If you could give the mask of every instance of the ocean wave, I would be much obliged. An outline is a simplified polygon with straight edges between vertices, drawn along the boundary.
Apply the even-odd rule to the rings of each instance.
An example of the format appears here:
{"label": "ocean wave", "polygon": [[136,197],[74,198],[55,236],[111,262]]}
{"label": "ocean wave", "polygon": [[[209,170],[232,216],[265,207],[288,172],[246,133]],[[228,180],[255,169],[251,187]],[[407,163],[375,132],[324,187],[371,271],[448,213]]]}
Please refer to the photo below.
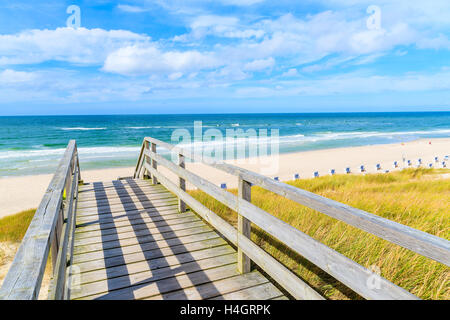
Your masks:
{"label": "ocean wave", "polygon": [[105,130],[108,128],[102,127],[94,128],[78,127],[74,127],[72,128],[60,128],[60,130],[67,131],[83,131],[100,130]]}
{"label": "ocean wave", "polygon": [[[46,149],[34,150],[0,151],[0,159],[13,159],[17,158],[22,160],[31,159],[38,159],[44,157],[48,159],[60,158],[64,153],[66,149],[64,148],[60,148],[56,149]],[[90,155],[109,155],[113,154],[115,156],[123,154],[133,154],[139,151],[139,147],[79,147],[78,150],[80,158]]]}

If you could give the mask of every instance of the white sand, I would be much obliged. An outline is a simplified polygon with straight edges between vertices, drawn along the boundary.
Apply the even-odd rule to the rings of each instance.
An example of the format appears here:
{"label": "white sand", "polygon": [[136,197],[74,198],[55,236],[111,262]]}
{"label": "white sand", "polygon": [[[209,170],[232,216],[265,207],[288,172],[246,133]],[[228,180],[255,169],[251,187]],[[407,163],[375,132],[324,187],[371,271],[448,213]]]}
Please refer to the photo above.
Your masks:
{"label": "white sand", "polygon": [[[403,168],[402,158],[410,160],[415,166],[418,158],[422,159],[424,166],[434,162],[434,157],[438,156],[441,161],[445,155],[450,155],[450,139],[437,139],[419,140],[403,144],[392,144],[332,149],[284,154],[280,155],[277,160],[264,158],[247,160],[243,163],[232,163],[247,169],[272,177],[278,176],[280,180],[292,180],[294,173],[299,173],[301,178],[311,178],[316,170],[321,175],[329,174],[329,170],[333,168],[338,173],[345,173],[345,167],[350,167],[353,173],[359,173],[359,166],[364,165],[369,173],[377,172],[374,165],[378,163],[382,165],[382,172],[387,169],[393,171],[392,165],[393,161],[398,161],[400,166],[398,170]],[[23,210],[37,207],[53,175],[28,176],[7,178],[0,178],[0,217],[16,213]],[[225,173],[202,164],[194,163],[187,163],[188,169],[216,184],[227,183],[227,187],[236,187],[238,178]],[[87,182],[115,180],[119,177],[131,176],[135,168],[114,168],[89,171],[81,171],[82,179]],[[176,176],[168,174],[162,167],[158,168],[174,180]],[[272,165],[275,169],[270,172],[266,169]]]}

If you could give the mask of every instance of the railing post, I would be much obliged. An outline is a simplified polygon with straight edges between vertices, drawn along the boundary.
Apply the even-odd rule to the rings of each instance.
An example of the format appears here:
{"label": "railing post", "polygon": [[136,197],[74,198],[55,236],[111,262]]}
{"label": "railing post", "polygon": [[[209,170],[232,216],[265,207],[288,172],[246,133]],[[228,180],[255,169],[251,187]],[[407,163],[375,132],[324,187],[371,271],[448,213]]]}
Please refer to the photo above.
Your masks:
{"label": "railing post", "polygon": [[[156,170],[157,170],[157,163],[155,159],[151,159],[151,163],[153,168]],[[156,144],[152,142],[151,145],[151,151],[154,153],[156,153]],[[158,182],[156,176],[152,175],[152,182],[154,185],[159,183]]]}
{"label": "railing post", "polygon": [[[179,212],[181,213],[186,212],[186,204],[179,197],[178,202]],[[178,157],[178,165],[182,168],[184,169],[185,167],[185,157],[181,154],[179,154]],[[185,179],[184,179],[180,177],[179,180],[179,186],[181,190],[186,191],[186,184]]]}
{"label": "railing post", "polygon": [[[239,239],[237,243],[238,251],[238,271],[243,274],[243,273],[247,273],[251,271],[251,261],[248,256],[244,254],[239,245]],[[247,181],[246,181],[239,177],[238,194],[239,198],[251,202],[251,184]],[[238,213],[238,232],[244,236],[250,239],[251,235],[251,221],[247,219]]]}
{"label": "railing post", "polygon": [[[150,176],[147,170],[143,169],[145,170],[140,169],[143,171],[143,175],[142,178],[145,179],[150,179]],[[150,150],[150,143],[148,141],[144,141],[144,150]],[[144,159],[143,160],[147,162],[149,164],[151,164],[151,159],[150,159],[144,155],[143,154]],[[139,176],[139,171],[138,174]]]}

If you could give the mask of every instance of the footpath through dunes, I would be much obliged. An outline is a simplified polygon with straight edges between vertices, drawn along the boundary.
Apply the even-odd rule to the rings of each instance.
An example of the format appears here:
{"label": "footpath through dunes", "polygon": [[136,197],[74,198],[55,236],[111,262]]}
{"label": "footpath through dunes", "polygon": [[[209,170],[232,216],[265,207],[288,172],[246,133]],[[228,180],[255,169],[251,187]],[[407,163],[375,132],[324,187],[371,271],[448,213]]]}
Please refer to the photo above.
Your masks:
{"label": "footpath through dunes", "polygon": [[239,274],[237,266],[237,252],[222,237],[195,214],[191,212],[179,213],[178,208],[178,199],[161,185],[152,185],[149,180],[131,179],[97,183],[90,183],[80,186],[76,217],[77,224],[75,229],[73,267],[80,272],[80,286],[71,290],[70,299],[264,299],[285,298],[284,294],[271,283],[257,270],[244,274]]}

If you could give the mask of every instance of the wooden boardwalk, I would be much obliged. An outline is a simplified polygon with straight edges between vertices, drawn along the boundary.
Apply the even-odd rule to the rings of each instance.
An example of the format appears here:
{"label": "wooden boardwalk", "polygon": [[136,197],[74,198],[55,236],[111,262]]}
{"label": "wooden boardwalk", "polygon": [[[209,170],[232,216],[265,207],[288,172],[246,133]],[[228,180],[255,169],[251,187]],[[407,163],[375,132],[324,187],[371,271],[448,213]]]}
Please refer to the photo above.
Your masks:
{"label": "wooden boardwalk", "polygon": [[71,286],[70,299],[286,299],[282,292],[256,270],[241,275],[237,269],[237,251],[193,212],[179,213],[177,198],[161,185],[152,185],[149,180],[131,179],[113,181],[105,183],[92,183],[79,186],[72,268],[76,275],[79,271],[79,286]]}

